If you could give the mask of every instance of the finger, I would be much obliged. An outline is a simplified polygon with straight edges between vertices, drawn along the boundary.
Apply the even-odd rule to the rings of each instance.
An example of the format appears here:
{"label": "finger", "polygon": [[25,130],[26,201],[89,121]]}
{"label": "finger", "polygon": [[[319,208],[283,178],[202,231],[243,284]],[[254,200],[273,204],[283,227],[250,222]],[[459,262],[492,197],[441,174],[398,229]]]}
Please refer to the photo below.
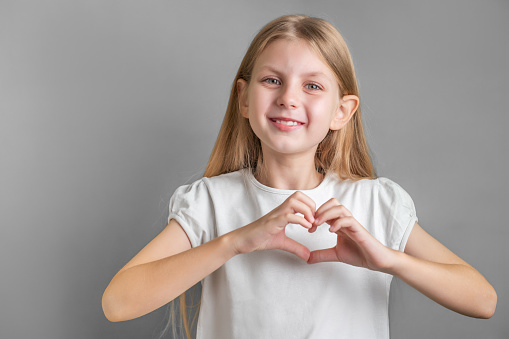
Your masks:
{"label": "finger", "polygon": [[315,214],[318,214],[323,212],[323,211],[328,209],[334,206],[338,206],[342,204],[337,200],[338,199],[332,198],[320,206],[317,210]]}
{"label": "finger", "polygon": [[338,218],[331,223],[329,230],[331,232],[336,233],[340,230],[343,229],[343,231],[348,231],[350,232],[355,231],[355,226],[360,225],[353,217],[349,216],[345,216],[345,217]]}
{"label": "finger", "polygon": [[309,233],[314,233],[317,229],[321,225],[325,222],[329,222],[331,225],[333,221],[339,217],[342,217],[351,215],[350,211],[335,199],[333,198],[322,205],[315,213],[315,220],[313,223],[313,227],[309,228]]}
{"label": "finger", "polygon": [[315,213],[315,225],[320,225],[326,222],[330,224],[336,219],[341,218],[350,217],[351,213],[342,205],[331,205],[328,209],[324,209],[319,212]]}
{"label": "finger", "polygon": [[374,244],[374,241],[377,242],[375,238],[353,217],[344,217],[336,220],[330,228],[330,232],[334,232],[340,235],[339,231],[345,234],[355,243],[363,248],[370,245]]}
{"label": "finger", "polygon": [[314,213],[316,209],[316,205],[313,199],[312,199],[301,191],[297,191],[291,195],[290,198],[294,197],[293,198],[302,202],[309,206],[312,210]]}
{"label": "finger", "polygon": [[[334,206],[343,206],[337,199],[333,198],[332,198],[320,206],[316,212],[317,213],[321,213],[321,212]],[[348,210],[347,211],[350,213]]]}
{"label": "finger", "polygon": [[314,224],[313,224],[311,228],[309,229],[308,230],[309,233],[314,233],[317,229],[318,226]]}
{"label": "finger", "polygon": [[319,219],[320,214],[321,215],[326,211],[332,208],[338,207],[339,206],[343,206],[346,215],[351,215],[350,211],[340,203],[337,199],[333,198],[332,198],[318,208],[318,209],[315,213],[315,220],[318,218],[319,225],[325,222],[326,220],[320,217]]}
{"label": "finger", "polygon": [[339,261],[335,250],[334,248],[329,248],[327,249],[323,249],[310,252],[309,258],[307,262],[309,263],[307,264],[312,264],[322,262],[324,262]]}
{"label": "finger", "polygon": [[295,224],[299,224],[308,229],[310,229],[313,225],[312,223],[307,220],[303,217],[292,213],[288,213],[286,216],[286,222],[289,223]]}
{"label": "finger", "polygon": [[300,243],[290,238],[286,237],[285,237],[282,245],[280,249],[286,251],[295,255],[307,262],[309,258],[310,254],[310,250],[306,247]]}
{"label": "finger", "polygon": [[294,199],[293,200],[289,200],[288,204],[290,209],[291,209],[292,213],[299,213],[303,215],[305,219],[312,223],[315,221],[314,213],[314,209],[306,203],[300,200]]}
{"label": "finger", "polygon": [[314,216],[316,209],[316,205],[314,201],[310,197],[303,193],[299,191],[297,191],[291,195],[287,200],[290,201],[299,201],[303,203],[307,206],[308,206],[311,211],[313,216]]}

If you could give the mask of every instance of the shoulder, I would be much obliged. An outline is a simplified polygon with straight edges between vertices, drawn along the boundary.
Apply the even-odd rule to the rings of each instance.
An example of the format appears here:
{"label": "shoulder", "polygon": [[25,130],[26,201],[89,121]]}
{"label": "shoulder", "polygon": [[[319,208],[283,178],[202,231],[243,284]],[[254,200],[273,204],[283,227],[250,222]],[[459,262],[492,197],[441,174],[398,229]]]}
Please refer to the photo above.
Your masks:
{"label": "shoulder", "polygon": [[377,185],[378,196],[381,202],[390,203],[396,203],[406,207],[413,210],[415,208],[411,197],[400,185],[393,181],[387,178],[381,177],[376,179]]}
{"label": "shoulder", "polygon": [[387,200],[407,200],[411,196],[399,185],[390,179],[383,177],[379,177],[374,179],[346,180],[341,180],[336,174],[332,175],[330,180],[333,185],[341,187],[341,189],[355,191],[360,194],[373,195],[378,196],[382,199]]}
{"label": "shoulder", "polygon": [[[189,184],[183,185],[177,188],[173,194],[169,203],[170,217],[175,217],[180,224],[191,224],[202,218],[207,218],[214,213],[215,208],[222,206],[224,202],[228,202],[231,197],[235,195],[235,192],[241,192],[240,185],[243,176],[241,171],[230,173],[208,178],[204,177]],[[192,222],[186,219],[192,219]],[[205,224],[202,220],[201,224]]]}
{"label": "shoulder", "polygon": [[217,194],[218,192],[222,192],[234,190],[238,187],[243,187],[244,179],[244,170],[241,170],[212,177],[203,177],[191,183],[183,185],[177,188],[174,194],[174,197],[183,196],[183,195],[194,198],[205,197],[210,197],[211,194]]}
{"label": "shoulder", "polygon": [[417,220],[415,205],[410,195],[399,185],[390,179],[384,178],[377,178],[377,203],[380,215],[388,218],[391,229],[398,234],[398,238],[393,248],[403,248],[410,231]]}
{"label": "shoulder", "polygon": [[226,188],[231,189],[238,185],[243,185],[245,176],[247,169],[243,169],[237,171],[223,174],[212,177],[205,177],[200,180],[210,189],[214,190],[217,189],[222,189]]}
{"label": "shoulder", "polygon": [[369,205],[377,205],[382,208],[386,207],[392,209],[397,205],[413,210],[414,206],[413,202],[409,194],[399,185],[395,182],[387,178],[383,177],[372,179],[350,180],[342,180],[335,175],[331,175],[329,184],[336,195],[349,199],[364,206]]}

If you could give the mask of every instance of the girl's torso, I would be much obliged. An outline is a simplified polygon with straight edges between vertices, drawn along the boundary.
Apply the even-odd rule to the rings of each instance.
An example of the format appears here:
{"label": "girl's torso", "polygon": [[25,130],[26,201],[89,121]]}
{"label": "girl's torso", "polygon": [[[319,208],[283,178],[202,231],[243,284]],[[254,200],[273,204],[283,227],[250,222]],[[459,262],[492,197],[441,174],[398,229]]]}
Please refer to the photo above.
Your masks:
{"label": "girl's torso", "polygon": [[[389,288],[392,276],[336,262],[310,265],[290,253],[279,250],[271,250],[235,256],[202,281],[202,301],[196,338],[389,338],[388,307]],[[278,206],[295,191],[274,189],[263,185],[256,180],[249,170],[245,169],[216,177],[200,179],[192,184],[179,187],[170,201],[170,218],[176,219],[184,229],[194,247],[258,219]],[[341,180],[335,175],[329,174],[318,187],[303,192],[315,201],[317,208],[330,199],[335,198],[352,212],[353,216],[374,236],[385,245],[397,250],[403,250],[413,225],[417,220],[412,200],[404,190],[392,181],[384,178],[357,181]],[[336,244],[336,234],[329,232],[326,225],[320,226],[316,232],[311,234],[300,225],[289,224],[286,228],[286,234],[313,250],[332,247]]]}

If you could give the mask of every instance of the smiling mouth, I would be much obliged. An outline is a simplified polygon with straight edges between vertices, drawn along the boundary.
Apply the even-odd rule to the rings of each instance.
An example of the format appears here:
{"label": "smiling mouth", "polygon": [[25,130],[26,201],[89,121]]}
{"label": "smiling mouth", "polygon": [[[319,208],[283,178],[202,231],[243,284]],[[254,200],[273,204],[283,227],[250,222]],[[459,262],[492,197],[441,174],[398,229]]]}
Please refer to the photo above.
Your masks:
{"label": "smiling mouth", "polygon": [[270,120],[278,124],[279,124],[290,126],[294,126],[301,125],[304,123],[296,122],[298,121],[288,120],[284,120],[272,118]]}

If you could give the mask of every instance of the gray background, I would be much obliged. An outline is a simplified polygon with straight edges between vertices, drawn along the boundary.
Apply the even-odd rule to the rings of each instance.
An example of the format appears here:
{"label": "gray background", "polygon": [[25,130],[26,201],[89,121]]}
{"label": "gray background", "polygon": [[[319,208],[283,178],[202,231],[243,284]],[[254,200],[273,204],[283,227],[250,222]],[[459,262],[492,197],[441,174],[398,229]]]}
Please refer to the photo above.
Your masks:
{"label": "gray background", "polygon": [[509,338],[509,334],[507,217],[508,203],[508,119],[509,2],[501,0],[467,1],[219,1],[211,2],[133,1],[13,1],[0,1],[0,214],[1,222],[0,337],[5,338],[149,338],[157,335],[165,321],[165,307],[134,321],[112,324],[103,317],[100,296],[114,274],[165,226],[168,201],[175,188],[202,175],[225,111],[231,82],[250,40],[265,23],[281,14],[300,13],[322,17],[336,25],[349,44],[357,71],[366,128],[378,173],[401,184],[413,197],[422,226],[485,275],[499,293],[497,314],[490,320],[471,319],[442,308],[400,282],[394,282],[391,299],[392,338]]}

